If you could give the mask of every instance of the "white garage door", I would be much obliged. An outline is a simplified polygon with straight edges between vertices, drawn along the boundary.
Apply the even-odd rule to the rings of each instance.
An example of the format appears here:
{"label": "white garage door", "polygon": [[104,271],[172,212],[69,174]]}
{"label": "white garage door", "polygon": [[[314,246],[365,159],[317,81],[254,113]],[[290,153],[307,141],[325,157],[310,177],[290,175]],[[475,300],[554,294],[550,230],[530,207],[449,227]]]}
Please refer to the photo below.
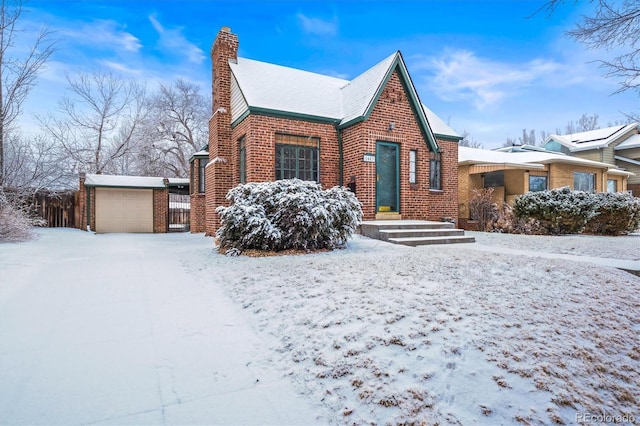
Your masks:
{"label": "white garage door", "polygon": [[117,232],[153,232],[153,190],[149,189],[126,189],[96,188],[96,198],[95,202],[96,216],[96,232],[100,233]]}

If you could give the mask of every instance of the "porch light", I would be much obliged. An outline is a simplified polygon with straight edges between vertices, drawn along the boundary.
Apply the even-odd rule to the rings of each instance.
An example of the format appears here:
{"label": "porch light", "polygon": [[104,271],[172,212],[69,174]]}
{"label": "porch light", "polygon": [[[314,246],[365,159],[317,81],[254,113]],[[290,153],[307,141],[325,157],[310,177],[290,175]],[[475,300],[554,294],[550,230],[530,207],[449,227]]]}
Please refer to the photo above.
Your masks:
{"label": "porch light", "polygon": [[390,122],[388,127],[388,131],[390,132],[394,130],[395,128],[395,122]]}

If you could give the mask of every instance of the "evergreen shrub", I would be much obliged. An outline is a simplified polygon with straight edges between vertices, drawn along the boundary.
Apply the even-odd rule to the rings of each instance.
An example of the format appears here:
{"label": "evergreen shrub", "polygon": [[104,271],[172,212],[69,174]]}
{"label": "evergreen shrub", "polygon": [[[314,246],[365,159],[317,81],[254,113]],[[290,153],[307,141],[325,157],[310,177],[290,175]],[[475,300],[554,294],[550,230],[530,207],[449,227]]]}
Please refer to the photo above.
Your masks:
{"label": "evergreen shrub", "polygon": [[295,179],[270,182],[241,184],[230,190],[226,197],[231,203],[229,207],[218,207],[216,211],[220,215],[221,225],[216,234],[220,249],[231,255],[236,255],[245,250],[254,249],[269,251],[334,249],[345,245],[362,220],[361,204],[352,192],[343,187],[334,187],[323,191],[319,183]]}

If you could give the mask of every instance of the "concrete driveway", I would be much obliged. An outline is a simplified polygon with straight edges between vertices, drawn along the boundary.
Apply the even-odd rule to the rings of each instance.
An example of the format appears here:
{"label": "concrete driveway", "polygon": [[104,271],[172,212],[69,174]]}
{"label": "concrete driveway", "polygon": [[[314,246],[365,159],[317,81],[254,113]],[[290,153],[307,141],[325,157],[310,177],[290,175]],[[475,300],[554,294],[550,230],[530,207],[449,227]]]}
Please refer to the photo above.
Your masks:
{"label": "concrete driveway", "polygon": [[216,278],[194,274],[190,256],[212,250],[212,240],[199,235],[177,234],[156,235],[128,234],[95,235],[77,230],[52,229],[41,231],[38,240],[17,244],[0,244],[0,424],[311,424],[319,422],[322,408],[301,397],[268,359],[269,337],[257,334],[240,311],[216,286]]}

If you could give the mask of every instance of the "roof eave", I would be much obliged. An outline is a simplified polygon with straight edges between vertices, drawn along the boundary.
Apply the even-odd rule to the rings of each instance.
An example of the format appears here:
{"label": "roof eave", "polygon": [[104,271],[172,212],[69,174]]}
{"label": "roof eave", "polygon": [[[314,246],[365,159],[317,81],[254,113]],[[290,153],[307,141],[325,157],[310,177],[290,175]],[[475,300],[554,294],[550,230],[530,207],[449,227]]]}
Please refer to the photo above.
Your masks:
{"label": "roof eave", "polygon": [[248,115],[252,114],[275,117],[284,118],[322,123],[336,124],[340,122],[340,118],[329,117],[295,112],[279,110],[261,107],[250,106],[243,118],[242,116],[237,120],[233,122],[236,124],[240,122],[240,118],[244,119]]}

